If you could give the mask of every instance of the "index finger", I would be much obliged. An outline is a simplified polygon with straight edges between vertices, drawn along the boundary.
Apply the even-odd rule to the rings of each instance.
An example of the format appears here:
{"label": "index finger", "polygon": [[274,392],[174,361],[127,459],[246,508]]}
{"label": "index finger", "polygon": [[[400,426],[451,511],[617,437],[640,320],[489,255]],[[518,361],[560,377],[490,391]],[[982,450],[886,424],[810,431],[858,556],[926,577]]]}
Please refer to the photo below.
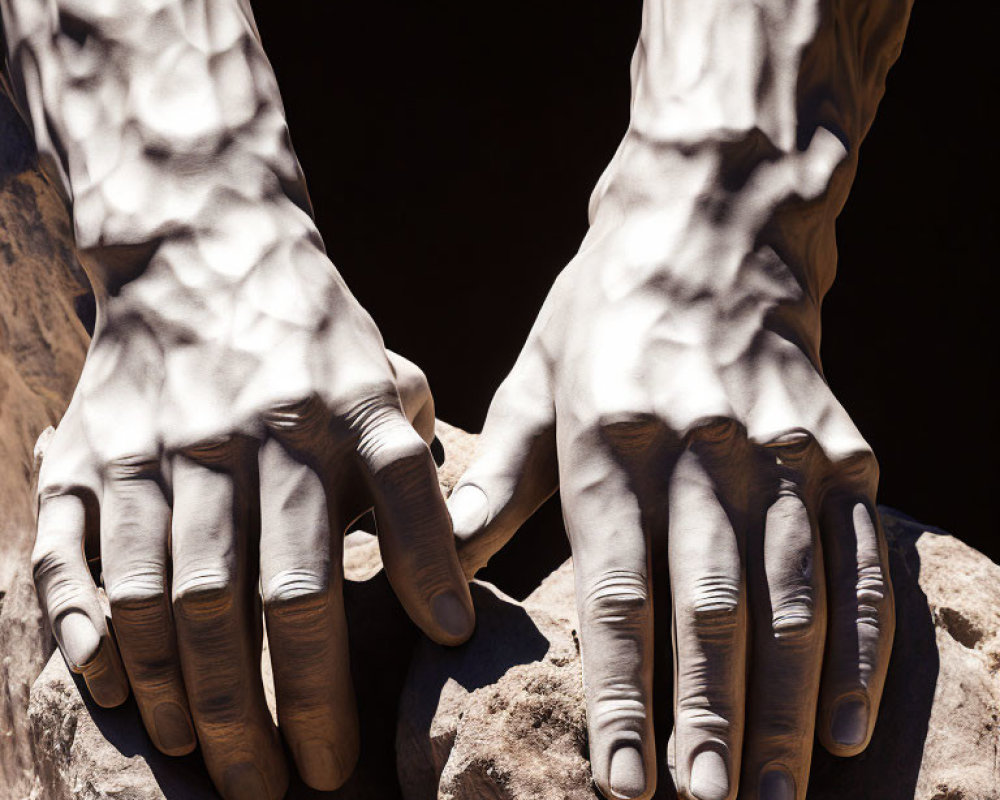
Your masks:
{"label": "index finger", "polygon": [[380,546],[387,575],[397,595],[413,621],[431,638],[442,644],[455,645],[464,642],[472,633],[475,621],[471,595],[456,551],[451,522],[437,479],[437,472],[430,450],[406,419],[395,398],[384,397],[371,400],[352,420],[359,434],[357,452],[373,499]]}

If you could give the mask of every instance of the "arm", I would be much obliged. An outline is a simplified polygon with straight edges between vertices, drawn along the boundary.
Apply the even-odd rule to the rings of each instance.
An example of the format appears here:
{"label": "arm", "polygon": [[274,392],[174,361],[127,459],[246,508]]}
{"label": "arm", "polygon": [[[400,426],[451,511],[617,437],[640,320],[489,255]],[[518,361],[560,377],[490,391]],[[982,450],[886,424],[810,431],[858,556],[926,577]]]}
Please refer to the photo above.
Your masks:
{"label": "arm", "polygon": [[[154,743],[167,754],[188,753],[199,741],[212,778],[226,798],[281,797],[288,778],[279,738],[264,703],[259,668],[261,598],[274,665],[279,725],[304,779],[317,788],[332,789],[348,778],[357,757],[358,738],[342,598],[341,547],[344,528],[374,505],[387,573],[414,621],[438,642],[455,644],[470,634],[474,615],[425,441],[433,432],[433,408],[420,371],[385,352],[380,335],[328,259],[311,215],[304,179],[289,140],[278,89],[246,2],[231,0],[95,3],[70,0],[1,0],[13,84],[32,127],[44,167],[70,206],[77,248],[98,296],[97,329],[73,400],[45,454],[40,480],[38,533],[33,557],[36,585],[62,651],[100,705],[116,705],[132,690]],[[110,635],[83,552],[98,545],[116,637]]]}
{"label": "arm", "polygon": [[[813,730],[835,755],[853,755],[864,749],[874,726],[893,635],[894,613],[885,546],[874,505],[878,471],[874,455],[823,379],[819,357],[821,301],[836,272],[835,224],[856,170],[858,147],[874,116],[888,69],[899,53],[911,3],[816,0],[785,2],[646,0],[639,43],[633,59],[631,121],[624,139],[592,195],[589,230],[577,256],[557,278],[518,360],[490,407],[477,457],[448,501],[468,572],[480,567],[558,485],[574,557],[593,773],[606,797],[649,798],[656,785],[658,747],[654,747],[652,691],[654,636],[674,636],[674,731],[667,749],[671,774],[682,797],[705,800],[746,797],[788,800],[806,795]],[[669,591],[672,619],[654,619],[652,596]]]}

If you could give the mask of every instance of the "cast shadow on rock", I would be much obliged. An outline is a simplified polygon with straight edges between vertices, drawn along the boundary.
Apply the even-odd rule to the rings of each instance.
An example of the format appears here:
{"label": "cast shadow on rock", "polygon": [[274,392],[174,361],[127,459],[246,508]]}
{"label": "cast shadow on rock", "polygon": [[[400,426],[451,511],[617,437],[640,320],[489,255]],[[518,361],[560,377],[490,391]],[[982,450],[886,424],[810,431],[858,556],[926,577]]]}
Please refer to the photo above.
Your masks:
{"label": "cast shadow on rock", "polygon": [[904,515],[889,509],[880,509],[886,530],[897,618],[895,639],[878,719],[871,742],[865,752],[853,758],[836,758],[816,743],[814,750],[808,800],[831,800],[848,797],[864,800],[914,800],[940,665],[934,623],[926,596],[919,583],[921,562],[916,544],[921,535],[937,535],[925,526],[907,524]]}
{"label": "cast shadow on rock", "polygon": [[209,778],[199,749],[190,755],[178,758],[164,755],[155,748],[144,727],[133,695],[124,705],[111,709],[103,708],[94,703],[81,676],[71,673],[80,696],[85,704],[87,712],[105,739],[125,758],[142,757],[166,800],[217,800],[217,795]]}

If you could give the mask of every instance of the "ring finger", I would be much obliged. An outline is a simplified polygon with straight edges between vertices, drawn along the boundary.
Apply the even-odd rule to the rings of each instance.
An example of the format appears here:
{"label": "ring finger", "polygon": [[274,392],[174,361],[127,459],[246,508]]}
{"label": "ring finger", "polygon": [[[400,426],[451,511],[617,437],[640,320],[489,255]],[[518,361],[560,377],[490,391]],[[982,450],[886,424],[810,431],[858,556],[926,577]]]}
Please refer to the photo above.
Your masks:
{"label": "ring finger", "polygon": [[742,787],[748,797],[763,800],[798,800],[806,795],[826,625],[825,592],[821,552],[815,522],[806,505],[806,479],[795,463],[798,456],[787,447],[783,456],[774,448],[766,448],[771,464],[762,465],[773,474],[761,535],[748,535],[747,562],[750,603],[753,622],[750,688]]}

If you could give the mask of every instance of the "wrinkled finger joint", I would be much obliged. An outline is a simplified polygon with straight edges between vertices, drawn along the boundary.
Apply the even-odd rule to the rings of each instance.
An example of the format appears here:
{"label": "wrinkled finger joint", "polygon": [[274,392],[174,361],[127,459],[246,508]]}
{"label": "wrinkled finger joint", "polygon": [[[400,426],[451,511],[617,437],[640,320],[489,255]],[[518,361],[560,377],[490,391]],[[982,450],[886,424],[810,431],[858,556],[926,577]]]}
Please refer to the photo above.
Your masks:
{"label": "wrinkled finger joint", "polygon": [[628,570],[615,570],[604,573],[591,587],[585,597],[584,609],[589,621],[598,624],[618,626],[625,624],[634,624],[644,621],[650,612],[648,582],[646,576],[639,572]]}
{"label": "wrinkled finger joint", "polygon": [[724,575],[708,575],[698,579],[692,588],[691,595],[686,608],[697,629],[727,631],[735,627],[740,620],[742,593],[740,581]]}
{"label": "wrinkled finger joint", "polygon": [[232,575],[226,571],[215,569],[205,569],[179,578],[174,585],[173,601],[175,609],[189,617],[224,616],[230,612],[235,602],[235,588]]}
{"label": "wrinkled finger joint", "polygon": [[323,613],[329,606],[331,591],[329,577],[306,569],[293,569],[284,571],[274,576],[264,588],[263,597],[266,610],[280,619],[311,619]]}

